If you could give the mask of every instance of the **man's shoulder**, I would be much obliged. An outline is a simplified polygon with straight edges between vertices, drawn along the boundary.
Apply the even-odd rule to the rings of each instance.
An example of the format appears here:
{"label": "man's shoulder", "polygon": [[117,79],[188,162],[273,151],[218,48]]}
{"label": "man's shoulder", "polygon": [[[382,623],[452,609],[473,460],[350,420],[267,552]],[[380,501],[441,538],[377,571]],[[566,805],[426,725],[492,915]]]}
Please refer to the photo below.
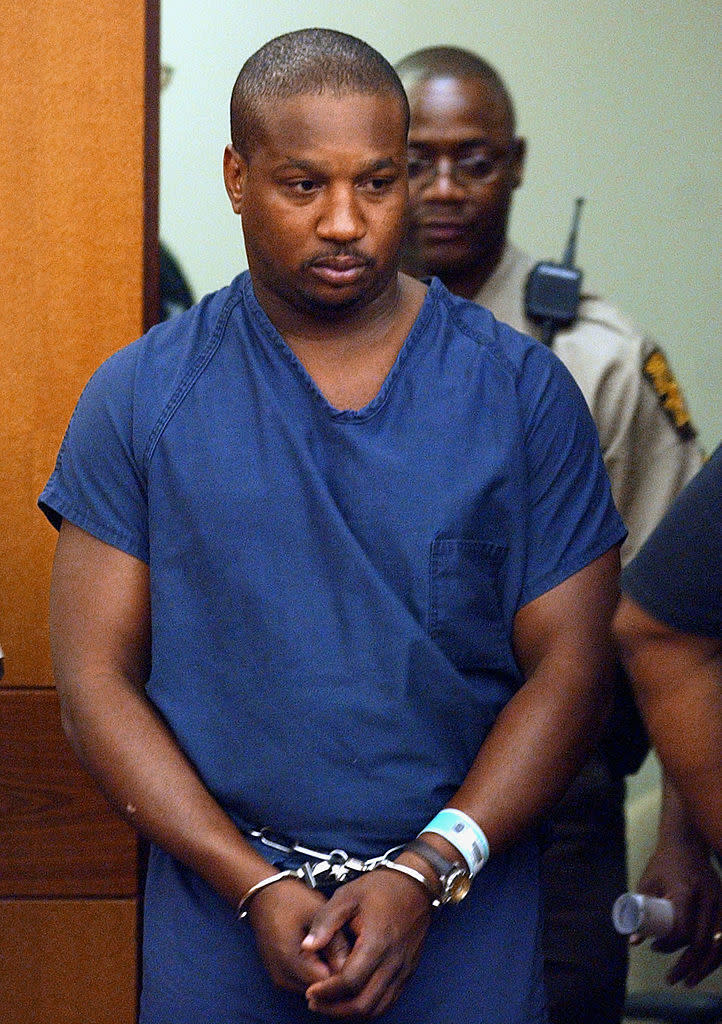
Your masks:
{"label": "man's shoulder", "polygon": [[229,286],[208,296],[179,316],[151,327],[143,336],[112,354],[96,370],[85,387],[74,412],[73,421],[91,434],[101,429],[102,424],[113,424],[113,430],[132,444],[137,454],[150,451],[153,439],[180,406],[186,393],[202,375],[226,334],[225,327],[242,294],[242,275]]}
{"label": "man's shoulder", "polygon": [[154,325],[141,337],[113,354],[100,366],[92,377],[93,387],[118,388],[120,392],[132,388],[135,402],[145,400],[155,406],[161,405],[190,374],[206,360],[209,352],[221,338],[230,313],[239,300],[243,285],[242,274],[228,286],[203,298],[189,309],[171,319]]}
{"label": "man's shoulder", "polygon": [[[646,335],[612,304],[597,296],[584,296],[579,317],[570,328],[559,333],[554,340],[554,350],[575,378],[587,400],[600,432],[605,453],[614,438],[619,445],[620,431],[642,431],[648,445],[657,437],[668,450],[674,441],[692,442],[696,435],[682,389],[662,349],[650,336]],[[681,459],[684,449],[679,448]]]}
{"label": "man's shoulder", "polygon": [[[570,326],[557,331],[553,345],[554,352],[565,362],[570,354],[574,355],[575,362],[586,361],[591,367],[605,365],[611,362],[641,366],[643,350],[649,346],[646,338],[634,323],[603,297],[587,293],[582,295],[576,319]],[[475,301],[487,306],[499,320],[506,321],[533,337],[539,337],[539,328],[526,315],[524,300],[527,278],[535,263],[531,256],[508,241],[500,261],[491,276],[477,295]]]}
{"label": "man's shoulder", "polygon": [[597,392],[599,388],[617,390],[638,389],[645,374],[645,366],[651,355],[659,350],[654,341],[646,335],[611,303],[597,296],[585,295],[581,300],[578,317],[569,327],[559,331],[554,338],[553,350],[568,368],[586,394]]}
{"label": "man's shoulder", "polygon": [[448,357],[443,360],[457,384],[464,379],[483,381],[483,386],[493,389],[496,401],[507,402],[518,410],[525,421],[532,422],[550,402],[562,417],[574,418],[580,408],[587,414],[587,407],[581,392],[568,368],[550,348],[532,337],[495,318],[488,308],[451,294],[438,282],[439,288],[437,296],[441,311],[439,320],[432,320],[430,326],[440,340],[432,343],[446,346]]}
{"label": "man's shoulder", "polygon": [[155,372],[166,370],[171,377],[175,377],[208,346],[219,339],[224,330],[231,312],[239,301],[243,292],[245,275],[241,274],[226,287],[207,295],[187,310],[172,319],[155,325],[135,343],[138,350],[138,358],[151,364]]}
{"label": "man's shoulder", "polygon": [[473,350],[484,353],[501,365],[505,366],[516,375],[522,370],[528,357],[532,354],[544,361],[557,362],[548,349],[532,337],[496,317],[490,309],[476,300],[467,300],[451,293],[439,280],[434,281],[434,295],[441,310],[442,317],[446,318],[453,331],[453,339],[463,342],[467,341]]}

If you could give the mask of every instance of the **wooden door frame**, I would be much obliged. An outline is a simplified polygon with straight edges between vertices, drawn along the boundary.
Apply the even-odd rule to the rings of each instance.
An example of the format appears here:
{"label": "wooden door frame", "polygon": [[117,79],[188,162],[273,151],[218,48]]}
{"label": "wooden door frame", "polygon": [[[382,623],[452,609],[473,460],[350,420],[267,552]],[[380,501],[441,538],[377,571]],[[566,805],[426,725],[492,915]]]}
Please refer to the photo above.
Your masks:
{"label": "wooden door frame", "polygon": [[144,201],[144,300],[143,313],[144,329],[148,329],[156,320],[159,307],[159,181],[160,67],[160,0],[146,0],[145,101],[145,174]]}

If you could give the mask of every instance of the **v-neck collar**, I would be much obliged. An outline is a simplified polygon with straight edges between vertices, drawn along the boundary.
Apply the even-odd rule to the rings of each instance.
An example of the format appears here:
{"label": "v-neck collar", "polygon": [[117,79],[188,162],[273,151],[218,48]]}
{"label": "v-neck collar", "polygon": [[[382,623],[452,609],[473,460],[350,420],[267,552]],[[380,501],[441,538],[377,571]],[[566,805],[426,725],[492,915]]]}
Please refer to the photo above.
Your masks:
{"label": "v-neck collar", "polygon": [[268,317],[256,297],[250,275],[247,271],[242,278],[242,295],[250,318],[292,367],[305,386],[330,417],[341,422],[361,422],[375,415],[383,406],[406,360],[424,331],[437,300],[437,293],[442,284],[436,279],[430,284],[418,314],[378,392],[368,403],[359,409],[338,409],[325,396],[313,378]]}

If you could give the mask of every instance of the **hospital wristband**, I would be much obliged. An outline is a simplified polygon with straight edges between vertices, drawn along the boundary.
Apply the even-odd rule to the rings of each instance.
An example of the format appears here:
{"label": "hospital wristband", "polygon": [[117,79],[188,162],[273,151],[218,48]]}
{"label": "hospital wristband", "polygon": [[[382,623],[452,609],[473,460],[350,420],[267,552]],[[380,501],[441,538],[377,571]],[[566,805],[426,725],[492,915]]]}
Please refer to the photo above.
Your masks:
{"label": "hospital wristband", "polygon": [[419,834],[434,833],[439,835],[456,848],[465,860],[472,878],[479,872],[489,858],[490,853],[488,840],[479,825],[465,813],[453,808],[443,808]]}

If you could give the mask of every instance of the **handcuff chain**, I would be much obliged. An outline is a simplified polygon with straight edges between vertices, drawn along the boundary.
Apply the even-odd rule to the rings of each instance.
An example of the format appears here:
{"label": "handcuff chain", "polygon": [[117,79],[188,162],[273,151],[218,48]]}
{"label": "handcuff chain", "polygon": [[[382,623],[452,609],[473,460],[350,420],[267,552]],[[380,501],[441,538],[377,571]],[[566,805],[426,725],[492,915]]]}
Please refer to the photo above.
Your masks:
{"label": "handcuff chain", "polygon": [[311,857],[318,862],[314,864],[306,862],[297,869],[296,876],[311,888],[316,888],[318,877],[330,872],[335,882],[342,883],[351,873],[362,874],[375,869],[393,854],[402,849],[402,845],[394,846],[381,855],[363,861],[350,855],[342,849],[335,849],[329,852],[317,851],[294,842],[287,837],[272,833],[269,827],[249,830],[247,834],[272,849],[285,854],[295,853],[307,857]]}

